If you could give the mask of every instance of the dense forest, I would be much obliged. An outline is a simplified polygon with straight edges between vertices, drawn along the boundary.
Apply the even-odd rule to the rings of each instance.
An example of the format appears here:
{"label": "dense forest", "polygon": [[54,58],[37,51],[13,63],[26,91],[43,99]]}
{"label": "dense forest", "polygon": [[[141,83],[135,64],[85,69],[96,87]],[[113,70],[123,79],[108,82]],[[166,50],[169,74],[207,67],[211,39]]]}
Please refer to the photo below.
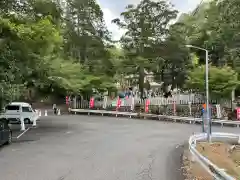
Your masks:
{"label": "dense forest", "polygon": [[191,89],[195,91],[203,92],[205,83],[204,76],[205,52],[195,49],[186,47],[187,44],[209,49],[210,94],[217,97],[222,96],[230,96],[232,89],[238,88],[240,68],[240,53],[239,49],[240,31],[240,1],[234,0],[213,1],[200,4],[194,11],[187,14],[183,14],[177,19],[178,11],[164,1],[143,0],[137,5],[128,5],[120,18],[113,19],[112,23],[116,24],[120,28],[125,29],[125,33],[119,41],[120,47],[116,46],[116,42],[112,41],[111,32],[108,31],[103,18],[103,12],[96,0],[69,0],[65,1],[59,0],[1,0],[0,5],[0,81],[1,98],[5,101],[16,99],[34,90],[40,95],[56,95],[63,96],[67,94],[88,95],[95,92],[99,93],[117,91],[116,82],[120,82],[123,89],[125,87],[121,77],[131,74],[137,74],[139,78],[137,82],[142,92],[145,86],[144,79],[144,71],[153,72],[156,82],[163,82],[167,85],[172,84],[172,88],[177,87],[184,89]]}

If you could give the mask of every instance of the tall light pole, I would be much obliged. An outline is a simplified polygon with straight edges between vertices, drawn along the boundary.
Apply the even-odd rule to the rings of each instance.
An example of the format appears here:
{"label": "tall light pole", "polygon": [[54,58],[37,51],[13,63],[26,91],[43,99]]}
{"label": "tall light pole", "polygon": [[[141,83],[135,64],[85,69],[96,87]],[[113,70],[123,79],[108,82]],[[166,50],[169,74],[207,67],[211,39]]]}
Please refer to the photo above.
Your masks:
{"label": "tall light pole", "polygon": [[206,70],[205,76],[206,82],[205,86],[206,84],[206,116],[207,116],[206,118],[208,125],[207,138],[210,143],[211,139],[211,123],[209,111],[209,73],[208,60],[209,62],[208,55],[208,50],[203,48],[191,45],[186,45],[186,47],[191,48],[199,49],[200,50],[205,51],[206,57],[205,56],[206,63],[205,61],[206,66],[205,64],[206,69],[205,72]]}
{"label": "tall light pole", "polygon": [[[0,113],[2,110],[4,102],[3,104],[3,102],[4,90],[2,86],[1,88],[1,97],[0,95],[1,99],[1,106]],[[0,38],[0,46],[1,46],[4,40],[3,38]]]}
{"label": "tall light pole", "polygon": [[2,86],[1,89],[1,99],[0,97],[1,102],[1,106],[0,113],[2,111],[4,102],[3,103],[4,90]]}

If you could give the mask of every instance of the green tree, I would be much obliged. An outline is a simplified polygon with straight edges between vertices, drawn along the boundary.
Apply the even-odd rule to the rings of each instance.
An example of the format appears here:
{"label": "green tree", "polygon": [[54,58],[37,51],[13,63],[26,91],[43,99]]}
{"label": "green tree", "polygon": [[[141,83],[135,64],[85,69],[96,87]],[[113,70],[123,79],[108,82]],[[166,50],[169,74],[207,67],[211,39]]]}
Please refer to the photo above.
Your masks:
{"label": "green tree", "polygon": [[163,40],[163,37],[168,33],[167,27],[170,21],[177,17],[177,11],[173,10],[167,2],[161,1],[157,2],[149,0],[142,0],[137,6],[129,5],[126,7],[126,11],[121,13],[123,20],[118,19],[114,19],[112,23],[116,23],[120,27],[126,30],[126,32],[123,36],[120,41],[125,52],[127,59],[123,63],[124,67],[128,67],[127,70],[131,69],[131,73],[137,72],[139,79],[138,83],[141,94],[143,97],[144,81],[144,70],[146,69],[151,70],[154,66],[156,60],[159,55],[155,50],[154,46],[158,42]]}
{"label": "green tree", "polygon": [[46,60],[48,56],[50,57],[53,52],[54,52],[55,48],[61,44],[61,38],[59,33],[54,27],[51,23],[48,18],[44,18],[35,22],[16,23],[12,22],[12,19],[2,18],[0,16],[0,23],[2,28],[1,35],[4,40],[2,44],[2,51],[0,55],[0,60],[3,62],[0,67],[3,73],[0,76],[1,81],[4,82],[6,89],[6,84],[24,84],[26,87],[33,86],[44,81],[44,77],[46,77],[47,64]]}
{"label": "green tree", "polygon": [[[210,66],[209,69],[210,74],[209,75],[209,91],[210,95],[213,99],[216,98],[230,98],[232,90],[238,86],[239,85],[238,76],[236,72],[232,69],[229,67],[225,66],[221,68],[216,67],[214,66]],[[187,88],[201,93],[205,91],[205,66],[201,66],[194,69],[194,70],[189,73],[189,76],[186,84]]]}
{"label": "green tree", "polygon": [[[240,27],[238,22],[239,16],[239,8],[240,2],[236,0],[231,1],[227,0],[221,1],[215,0],[203,3],[192,13],[186,14],[181,17],[179,21],[184,24],[185,30],[185,34],[188,40],[188,44],[193,44],[200,47],[203,47],[209,50],[209,55],[211,59],[211,64],[218,67],[229,66],[237,72],[239,77],[240,68],[239,49],[238,47],[239,43],[239,33]],[[193,50],[199,58],[199,64],[205,64],[205,55],[203,51]]]}
{"label": "green tree", "polygon": [[[187,44],[186,37],[184,34],[184,26],[180,23],[176,23],[170,26],[168,35],[163,43],[159,44],[156,44],[156,46],[161,54],[161,55],[165,60],[159,64],[158,65],[160,72],[161,81],[165,83],[165,85],[167,85],[171,84],[173,90],[176,86],[177,87],[179,88],[183,86],[187,76],[187,71],[191,66],[191,60],[189,52],[185,45]],[[160,73],[156,72],[156,76]]]}
{"label": "green tree", "polygon": [[94,88],[100,92],[114,88],[115,84],[114,78],[116,71],[115,60],[112,59],[112,54],[108,51],[109,34],[105,26],[103,19],[103,14],[101,9],[95,0],[89,1],[81,1],[72,0],[67,2],[66,6],[57,0],[24,0],[19,3],[19,1],[12,0],[6,1],[0,3],[0,35],[1,39],[0,70],[0,88],[5,90],[2,99],[11,100],[12,98],[7,97],[12,88],[25,90],[29,88],[49,94],[55,93],[63,95],[69,92],[78,94],[85,93],[92,93]]}
{"label": "green tree", "polygon": [[80,64],[85,64],[93,71],[93,67],[96,61],[97,60],[101,59],[104,52],[104,45],[103,40],[108,39],[108,32],[105,26],[103,19],[103,13],[100,7],[95,0],[85,0],[81,1],[75,0],[67,1],[67,5],[65,15],[66,16],[65,39],[66,39],[64,49],[65,47],[65,53],[74,58],[79,60]]}

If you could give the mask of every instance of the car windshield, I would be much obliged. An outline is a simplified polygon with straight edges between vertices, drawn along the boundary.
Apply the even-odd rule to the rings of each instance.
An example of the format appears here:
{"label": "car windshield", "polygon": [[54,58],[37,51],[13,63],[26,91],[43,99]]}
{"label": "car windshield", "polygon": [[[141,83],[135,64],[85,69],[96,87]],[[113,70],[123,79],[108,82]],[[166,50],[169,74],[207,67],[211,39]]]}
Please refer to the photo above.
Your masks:
{"label": "car windshield", "polygon": [[4,108],[7,110],[11,110],[9,111],[14,110],[15,110],[15,111],[20,109],[20,107],[16,105],[9,105]]}
{"label": "car windshield", "polygon": [[23,107],[22,108],[22,112],[32,112],[31,108],[29,107],[25,107],[27,106]]}

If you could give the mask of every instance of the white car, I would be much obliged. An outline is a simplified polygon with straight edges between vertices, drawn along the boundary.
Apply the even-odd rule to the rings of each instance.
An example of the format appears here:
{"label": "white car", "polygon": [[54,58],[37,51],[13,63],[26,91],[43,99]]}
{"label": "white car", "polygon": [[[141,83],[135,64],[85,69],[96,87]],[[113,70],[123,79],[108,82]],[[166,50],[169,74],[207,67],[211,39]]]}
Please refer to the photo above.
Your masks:
{"label": "white car", "polygon": [[6,105],[4,109],[6,111],[0,116],[9,120],[9,123],[20,123],[21,116],[23,119],[25,124],[31,124],[35,119],[36,121],[39,119],[39,115],[38,114],[32,107],[29,103],[19,102],[13,102],[7,105]]}

